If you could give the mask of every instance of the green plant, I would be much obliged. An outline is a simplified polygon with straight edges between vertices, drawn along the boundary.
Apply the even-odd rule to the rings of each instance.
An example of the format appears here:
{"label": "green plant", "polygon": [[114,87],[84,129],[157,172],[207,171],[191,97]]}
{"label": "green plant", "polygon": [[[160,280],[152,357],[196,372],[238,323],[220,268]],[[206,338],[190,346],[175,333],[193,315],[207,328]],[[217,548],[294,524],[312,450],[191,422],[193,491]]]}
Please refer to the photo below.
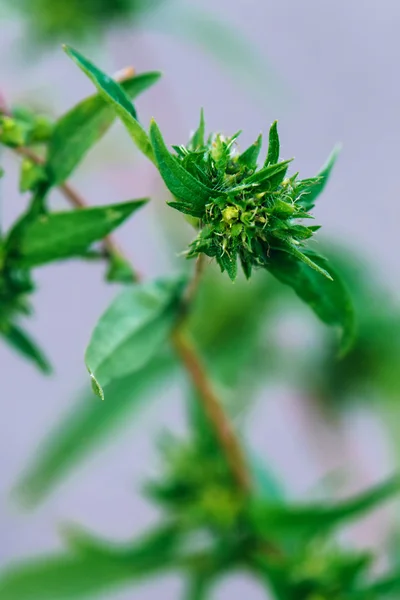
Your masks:
{"label": "green plant", "polygon": [[[22,156],[20,189],[32,193],[28,207],[10,229],[1,233],[0,286],[0,331],[4,339],[45,372],[51,367],[43,352],[22,328],[19,320],[30,311],[35,269],[47,263],[71,258],[106,261],[106,280],[125,286],[97,323],[87,349],[86,362],[93,390],[104,402],[87,399],[62,425],[20,481],[16,492],[28,503],[37,504],[65,472],[149,390],[184,370],[189,380],[187,437],[168,434],[160,439],[162,469],[159,477],[147,483],[144,493],[161,508],[161,522],[141,538],[122,544],[101,540],[76,527],[62,528],[65,552],[10,566],[0,577],[0,597],[4,600],[88,598],[166,572],[181,572],[185,578],[187,599],[207,598],[222,576],[241,569],[250,572],[277,600],[372,600],[396,595],[400,582],[397,571],[379,579],[371,577],[374,554],[344,547],[337,531],[392,497],[400,488],[398,476],[347,500],[296,503],[286,497],[262,460],[242,440],[232,423],[233,408],[250,402],[267,366],[273,369],[274,354],[265,352],[261,321],[278,293],[272,277],[293,289],[324,323],[340,331],[340,354],[350,356],[356,338],[351,298],[331,262],[307,245],[319,227],[303,225],[326,183],[336,159],[336,150],[318,176],[306,179],[287,174],[290,161],[280,159],[280,145],[276,122],[270,129],[267,157],[260,167],[261,137],[243,153],[237,152],[237,134],[228,138],[217,132],[206,139],[204,117],[188,144],[173,146],[170,152],[154,120],[148,132],[140,123],[131,100],[157,81],[158,72],[126,77],[119,85],[77,52],[67,46],[66,52],[96,85],[99,93],[81,102],[55,123],[25,110],[1,110],[0,144]],[[90,209],[66,181],[82,159],[119,116],[139,150],[156,166],[171,195],[168,205],[183,214],[195,231],[185,257],[193,260],[177,273],[154,281],[144,282],[108,234],[146,204],[147,198]],[[54,213],[47,202],[53,188],[59,186],[74,210]],[[248,282],[237,273],[237,260],[242,266]]]}

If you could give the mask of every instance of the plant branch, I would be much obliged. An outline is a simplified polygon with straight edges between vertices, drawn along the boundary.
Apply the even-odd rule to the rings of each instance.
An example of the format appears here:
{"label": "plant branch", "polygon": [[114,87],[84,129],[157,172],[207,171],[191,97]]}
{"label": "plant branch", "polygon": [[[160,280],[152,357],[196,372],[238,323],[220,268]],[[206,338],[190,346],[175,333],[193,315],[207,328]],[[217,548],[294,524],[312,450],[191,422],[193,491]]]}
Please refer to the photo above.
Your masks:
{"label": "plant branch", "polygon": [[180,328],[172,334],[172,342],[186,369],[202,401],[206,415],[213,427],[222,449],[231,472],[240,490],[245,494],[249,491],[250,483],[248,472],[241,447],[230,422],[222,407],[220,402],[210,382],[205,368],[194,346],[187,338]]}

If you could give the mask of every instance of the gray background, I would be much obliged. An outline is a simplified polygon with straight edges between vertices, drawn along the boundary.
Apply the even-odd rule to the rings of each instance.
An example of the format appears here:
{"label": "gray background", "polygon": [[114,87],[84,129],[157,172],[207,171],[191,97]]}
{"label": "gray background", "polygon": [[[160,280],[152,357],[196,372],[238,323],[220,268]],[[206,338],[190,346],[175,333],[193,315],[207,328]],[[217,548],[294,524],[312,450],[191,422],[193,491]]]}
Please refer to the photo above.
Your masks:
{"label": "gray background", "polygon": [[[250,38],[265,60],[265,81],[261,82],[264,94],[244,90],[239,77],[232,78],[203,51],[162,33],[128,30],[110,35],[103,47],[86,50],[105,70],[112,72],[130,63],[139,70],[161,69],[165,79],[137,103],[144,123],[154,114],[170,142],[182,143],[197,122],[199,106],[204,106],[209,127],[230,133],[243,128],[243,144],[253,141],[260,130],[266,131],[272,119],[279,118],[284,157],[295,155],[297,168],[306,176],[315,174],[337,140],[343,143],[343,151],[334,176],[315,213],[326,234],[355,245],[376,262],[397,295],[399,287],[398,228],[399,212],[398,147],[400,140],[400,87],[398,79],[400,4],[392,0],[338,0],[334,3],[317,0],[267,2],[263,0],[205,0],[201,5],[223,18]],[[102,268],[72,263],[55,268],[49,267],[37,272],[36,315],[30,327],[54,361],[57,376],[47,380],[0,345],[0,565],[12,558],[57,547],[56,523],[65,520],[79,521],[100,534],[125,538],[154,520],[154,510],[138,495],[136,487],[154,468],[153,435],[163,426],[180,427],[181,404],[177,390],[170,391],[140,417],[140,427],[133,424],[96,454],[33,514],[20,513],[9,500],[9,489],[44,435],[73,402],[86,377],[82,357],[92,326],[116,291],[102,284]],[[282,476],[288,489],[297,494],[307,493],[326,470],[350,461],[357,484],[369,483],[390,469],[391,458],[377,418],[359,411],[348,416],[339,452],[336,436],[321,428],[293,391],[280,386],[263,399],[249,423],[255,443]],[[59,114],[92,90],[90,84],[59,49],[24,62],[16,54],[22,31],[17,23],[3,19],[0,30],[0,89],[10,101],[29,98]],[[162,188],[153,168],[139,158],[119,123],[99,148],[94,149],[73,181],[91,203],[111,202],[151,194],[162,198]],[[141,271],[151,275],[163,272],[171,260],[157,245],[157,204],[153,205],[120,230],[117,236]],[[8,223],[26,201],[15,193],[17,173],[15,158],[5,157],[8,176],[3,187],[3,219]],[[148,599],[158,597],[161,589],[165,599],[176,599],[181,582],[170,578],[120,597]],[[356,532],[359,543],[374,544],[384,535],[385,521],[381,515]],[[241,598],[247,588],[255,600],[263,594],[246,578],[227,584],[217,597]]]}

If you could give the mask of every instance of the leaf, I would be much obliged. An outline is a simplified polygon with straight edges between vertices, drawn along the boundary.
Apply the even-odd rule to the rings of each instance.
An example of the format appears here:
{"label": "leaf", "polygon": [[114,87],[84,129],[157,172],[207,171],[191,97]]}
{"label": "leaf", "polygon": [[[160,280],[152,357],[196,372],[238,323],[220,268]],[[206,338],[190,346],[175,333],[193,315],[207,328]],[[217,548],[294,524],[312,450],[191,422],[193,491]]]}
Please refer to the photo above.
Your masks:
{"label": "leaf", "polygon": [[[58,185],[68,178],[93,145],[101,139],[114,122],[116,115],[115,110],[99,93],[82,101],[63,116],[56,124],[48,145],[47,172],[52,185]],[[123,81],[120,85],[128,97],[133,99],[157,82],[161,74],[156,72],[151,72],[138,75]],[[136,111],[131,104],[131,110],[136,120]]]}
{"label": "leaf", "polygon": [[260,134],[256,141],[245,151],[238,157],[238,162],[242,165],[246,166],[250,169],[256,169],[257,165],[258,158],[261,150],[262,144],[262,135]]}
{"label": "leaf", "polygon": [[196,148],[197,149],[203,148],[205,144],[205,126],[204,111],[205,110],[201,109],[200,118],[200,123],[198,128],[193,135],[191,139],[191,146],[195,152]]}
{"label": "leaf", "polygon": [[134,373],[111,383],[105,388],[105,395],[109,401],[102,403],[94,402],[92,392],[85,392],[72,407],[68,413],[49,434],[42,444],[15,488],[16,495],[25,505],[33,506],[40,502],[53,490],[55,486],[73,470],[77,468],[119,428],[129,425],[146,400],[155,399],[154,391],[162,388],[168,378],[173,376],[176,362],[171,352],[167,354],[158,354],[145,365]]}
{"label": "leaf", "polygon": [[47,177],[43,166],[38,164],[27,158],[22,161],[21,169],[20,182],[20,191],[23,193],[27,191],[34,191],[37,187],[37,186],[46,181]]}
{"label": "leaf", "polygon": [[290,506],[274,505],[270,503],[255,501],[250,509],[250,513],[254,524],[266,534],[270,535],[274,534],[305,535],[319,535],[350,520],[356,519],[376,508],[384,502],[392,498],[400,489],[400,477],[394,477],[348,500],[331,503],[301,506]]}
{"label": "leaf", "polygon": [[92,81],[106,102],[112,106],[119,117],[126,127],[133,140],[142,153],[154,163],[154,157],[150,141],[146,132],[136,119],[136,111],[122,87],[115,81],[102,72],[97,67],[78,52],[69,46],[64,46],[64,49],[67,54]]}
{"label": "leaf", "polygon": [[273,177],[282,173],[286,173],[288,166],[293,159],[288,159],[277,164],[271,165],[266,166],[244,180],[245,185],[264,184],[272,179]]}
{"label": "leaf", "polygon": [[127,284],[136,282],[136,275],[132,268],[131,264],[124,257],[119,254],[114,252],[109,259],[109,264],[108,269],[106,275],[106,280],[109,282],[122,283]]}
{"label": "leaf", "polygon": [[309,258],[304,252],[300,251],[297,247],[290,243],[286,243],[281,245],[281,250],[291,255],[300,261],[303,262],[312,269],[329,280],[333,281],[333,279],[329,272],[324,268],[320,267],[315,261]]}
{"label": "leaf", "polygon": [[309,211],[314,207],[316,198],[324,191],[332,170],[337,160],[341,148],[340,146],[336,146],[329,157],[326,163],[316,177],[317,181],[315,182],[311,182],[310,186],[299,202],[304,208],[304,210]]}
{"label": "leaf", "polygon": [[51,366],[46,356],[36,343],[25,331],[15,324],[9,323],[5,323],[0,326],[0,333],[10,346],[14,348],[19,353],[32,362],[45,374],[50,374],[52,370]]}
{"label": "leaf", "polygon": [[166,280],[159,280],[144,284],[136,284],[121,293],[113,302],[100,319],[95,328],[85,355],[86,364],[89,372],[100,388],[114,380],[134,372],[143,367],[157,352],[160,346],[167,338],[175,322],[180,305],[180,295],[184,286],[184,280],[180,278]]}
{"label": "leaf", "polygon": [[175,525],[168,525],[157,529],[130,546],[119,547],[106,542],[99,542],[91,536],[90,543],[82,544],[84,538],[88,541],[88,534],[81,534],[80,546],[72,553],[34,559],[21,564],[9,567],[0,577],[0,597],[4,600],[66,600],[90,598],[124,587],[154,573],[162,573],[174,566],[176,549],[181,534]]}
{"label": "leaf", "polygon": [[341,353],[345,354],[349,349],[353,341],[355,332],[354,313],[352,303],[347,290],[337,273],[328,265],[328,261],[311,250],[307,249],[302,252],[323,270],[329,269],[333,276],[333,281],[323,277],[304,263],[287,253],[277,250],[270,250],[270,261],[267,268],[273,275],[283,283],[292,287],[296,293],[316,314],[325,324],[339,328],[341,332]]}
{"label": "leaf", "polygon": [[16,236],[12,230],[10,234],[7,251],[11,260],[18,261],[18,266],[29,267],[39,266],[52,261],[78,256],[86,251],[92,243],[102,239],[120,225],[138,209],[146,203],[147,198],[123,203],[63,212],[57,212],[41,215],[29,220],[19,231]]}
{"label": "leaf", "polygon": [[201,216],[204,212],[205,207],[215,192],[199,181],[184,168],[175,157],[171,155],[166,146],[156,122],[153,120],[150,127],[150,137],[159,171],[169,191],[179,200],[193,207],[196,212],[196,216]]}
{"label": "leaf", "polygon": [[274,121],[270,129],[269,134],[269,143],[268,152],[265,164],[265,166],[277,164],[279,160],[280,150],[280,143],[279,136],[277,128],[277,121]]}
{"label": "leaf", "polygon": [[273,476],[264,463],[258,456],[251,453],[247,453],[247,464],[248,464],[252,479],[254,491],[258,498],[263,498],[266,500],[273,502],[278,502],[283,501],[284,497],[283,490],[277,478]]}

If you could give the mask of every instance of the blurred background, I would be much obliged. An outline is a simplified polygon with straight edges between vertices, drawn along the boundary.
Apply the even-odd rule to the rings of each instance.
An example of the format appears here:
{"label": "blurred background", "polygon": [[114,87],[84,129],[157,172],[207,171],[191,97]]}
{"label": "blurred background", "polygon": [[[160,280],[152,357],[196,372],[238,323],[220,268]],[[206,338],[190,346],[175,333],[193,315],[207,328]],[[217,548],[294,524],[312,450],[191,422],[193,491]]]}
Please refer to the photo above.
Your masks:
{"label": "blurred background", "polygon": [[[398,230],[400,191],[396,175],[400,134],[400,87],[398,79],[400,4],[392,0],[362,0],[329,2],[284,0],[275,3],[256,0],[204,2],[161,0],[128,10],[123,2],[112,4],[117,14],[93,19],[89,3],[65,2],[65,11],[44,0],[15,3],[0,0],[0,92],[6,103],[27,105],[56,117],[93,91],[90,83],[62,52],[60,42],[71,43],[110,74],[130,64],[138,71],[162,70],[163,79],[136,102],[142,123],[155,116],[169,143],[185,143],[198,121],[199,109],[204,106],[208,130],[231,134],[242,128],[241,147],[246,148],[275,118],[279,120],[283,158],[296,157],[295,167],[304,178],[316,174],[337,141],[343,144],[341,156],[325,192],[315,210],[316,223],[324,225],[319,244],[333,254],[354,290],[362,333],[354,355],[338,368],[330,358],[331,338],[322,325],[290,293],[272,286],[273,311],[266,318],[264,351],[266,359],[275,352],[276,364],[271,366],[251,408],[242,402],[234,417],[245,422],[247,437],[293,497],[317,497],[323,480],[325,492],[340,484],[347,492],[367,486],[394,470],[398,461],[397,361],[400,339]],[[21,511],[10,498],[10,490],[46,435],[75,404],[87,378],[82,355],[95,322],[117,290],[104,284],[102,266],[72,262],[38,270],[39,289],[30,328],[55,364],[55,375],[46,379],[1,343],[0,496],[0,563],[58,547],[57,524],[65,520],[83,523],[103,536],[120,537],[140,531],[154,519],[155,510],[140,494],[140,484],[154,472],[159,462],[153,439],[162,430],[184,430],[183,395],[179,381],[163,386],[158,397],[100,444],[33,514]],[[154,168],[139,156],[119,122],[73,176],[73,183],[90,204],[109,203],[150,194],[154,203],[117,232],[117,237],[140,271],[151,277],[173,268],[189,234],[185,227],[177,234],[179,215],[164,212],[165,191]],[[8,225],[26,204],[17,190],[18,161],[7,153],[1,160],[7,174],[1,185],[3,221]],[[387,535],[389,514],[382,510],[352,532],[356,544],[375,546]],[[175,599],[181,582],[169,578],[112,598],[156,599],[161,590],[165,599]],[[219,598],[241,598],[248,588],[255,600],[263,595],[253,584],[242,579],[227,583]],[[174,233],[174,248],[165,240]],[[62,206],[62,199],[54,197],[54,205]]]}

